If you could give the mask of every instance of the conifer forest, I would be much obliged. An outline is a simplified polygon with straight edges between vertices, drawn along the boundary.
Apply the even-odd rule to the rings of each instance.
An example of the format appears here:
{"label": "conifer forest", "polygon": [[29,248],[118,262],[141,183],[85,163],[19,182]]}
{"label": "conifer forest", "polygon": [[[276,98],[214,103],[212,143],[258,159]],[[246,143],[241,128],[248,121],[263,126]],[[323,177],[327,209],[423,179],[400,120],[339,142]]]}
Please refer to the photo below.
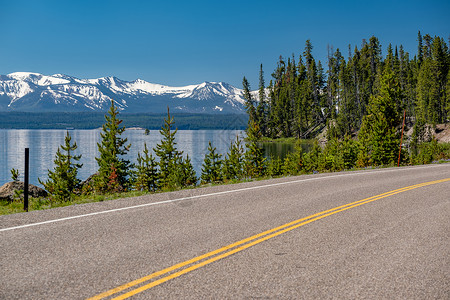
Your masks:
{"label": "conifer forest", "polygon": [[422,36],[419,31],[417,52],[414,56],[404,51],[403,47],[389,44],[386,54],[383,58],[379,40],[375,37],[363,41],[361,48],[347,49],[345,54],[339,49],[328,48],[328,60],[325,65],[313,57],[312,52],[313,47],[311,41],[307,40],[303,53],[297,57],[293,56],[286,59],[280,56],[269,85],[265,85],[263,71],[261,65],[258,99],[253,99],[247,80],[243,80],[244,95],[247,101],[247,111],[251,121],[258,125],[263,136],[272,138],[285,137],[294,137],[303,138],[312,137],[318,127],[327,125],[332,128],[334,136],[341,138],[358,132],[376,104],[378,97],[384,99],[380,110],[391,109],[392,126],[398,126],[402,121],[403,112],[406,111],[406,119],[409,124],[415,124],[419,127],[429,123],[433,125],[448,122],[450,110],[450,75],[449,71],[450,53],[444,38],[428,35]]}

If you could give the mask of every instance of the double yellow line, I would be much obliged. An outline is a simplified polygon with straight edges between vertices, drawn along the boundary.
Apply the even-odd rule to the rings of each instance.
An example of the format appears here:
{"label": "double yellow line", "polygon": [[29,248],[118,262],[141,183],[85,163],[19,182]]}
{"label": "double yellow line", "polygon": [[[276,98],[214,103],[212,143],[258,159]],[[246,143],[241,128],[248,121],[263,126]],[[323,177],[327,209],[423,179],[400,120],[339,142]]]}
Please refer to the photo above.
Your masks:
{"label": "double yellow line", "polygon": [[[365,204],[404,192],[418,188],[443,182],[450,181],[450,177],[445,179],[422,183],[398,189],[330,209],[293,221],[272,229],[263,232],[194,258],[177,264],[165,269],[156,272],[97,295],[87,300],[96,300],[105,298],[119,293],[128,289],[132,290],[111,299],[125,299],[187,273],[224,258],[287,232],[302,226],[334,214]],[[134,287],[147,282],[148,283],[135,288]],[[153,281],[152,280],[158,277],[161,277]]]}

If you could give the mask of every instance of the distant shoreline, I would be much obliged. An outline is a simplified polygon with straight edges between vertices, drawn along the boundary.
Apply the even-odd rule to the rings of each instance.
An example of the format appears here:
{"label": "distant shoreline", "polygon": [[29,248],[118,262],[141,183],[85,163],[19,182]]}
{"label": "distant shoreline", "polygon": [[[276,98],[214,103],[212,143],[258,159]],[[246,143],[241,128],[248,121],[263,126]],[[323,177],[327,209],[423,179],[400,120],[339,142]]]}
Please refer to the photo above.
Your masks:
{"label": "distant shoreline", "polygon": [[[64,112],[46,112],[42,113],[22,112],[0,112],[0,129],[65,129],[69,130],[84,129],[99,129],[105,121],[104,117],[105,113],[92,112],[74,112],[70,113]],[[247,127],[247,123],[248,119],[247,115],[241,114],[179,114],[175,113],[170,115],[175,119],[175,127],[181,130],[216,130],[220,129],[243,130]],[[126,128],[133,129],[144,129],[155,130],[160,129],[164,122],[165,114],[135,114],[121,113],[118,117],[123,120],[123,124]]]}

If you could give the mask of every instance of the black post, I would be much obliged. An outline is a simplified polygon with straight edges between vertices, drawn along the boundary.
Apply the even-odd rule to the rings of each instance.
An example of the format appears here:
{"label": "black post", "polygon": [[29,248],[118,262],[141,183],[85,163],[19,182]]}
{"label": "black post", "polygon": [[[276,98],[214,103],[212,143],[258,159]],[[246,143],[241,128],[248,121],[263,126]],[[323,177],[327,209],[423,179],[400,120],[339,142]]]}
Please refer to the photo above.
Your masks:
{"label": "black post", "polygon": [[25,148],[25,165],[24,184],[24,210],[28,212],[28,194],[29,176],[29,148]]}

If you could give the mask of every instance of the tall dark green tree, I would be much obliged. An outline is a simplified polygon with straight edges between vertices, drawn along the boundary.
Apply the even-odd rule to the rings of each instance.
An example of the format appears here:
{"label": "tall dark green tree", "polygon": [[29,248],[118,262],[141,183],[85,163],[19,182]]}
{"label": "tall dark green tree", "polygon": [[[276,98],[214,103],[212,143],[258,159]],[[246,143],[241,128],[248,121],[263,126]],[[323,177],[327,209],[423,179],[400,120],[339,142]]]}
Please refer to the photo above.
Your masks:
{"label": "tall dark green tree", "polygon": [[344,59],[338,47],[334,53],[329,54],[328,63],[327,93],[328,99],[327,107],[329,107],[331,118],[335,119],[337,114],[336,107],[340,103],[341,99],[341,76],[342,67]]}
{"label": "tall dark green tree", "polygon": [[174,119],[170,115],[169,107],[167,118],[164,119],[164,124],[160,131],[159,131],[162,136],[161,142],[153,149],[155,154],[159,159],[158,165],[159,167],[159,184],[161,189],[171,189],[183,186],[183,177],[179,171],[183,161],[182,156],[182,152],[177,150],[176,146],[175,137],[178,129],[172,130],[174,123]]}
{"label": "tall dark green tree", "polygon": [[417,57],[419,68],[423,60],[423,47],[422,36],[420,31],[418,31],[418,39],[417,37],[418,44],[418,48]]}
{"label": "tall dark green tree", "polygon": [[182,174],[182,181],[181,181],[184,187],[190,186],[194,186],[197,184],[198,180],[190,158],[189,155],[186,155],[186,158],[182,160],[181,166],[182,166],[181,170]]}
{"label": "tall dark green tree", "polygon": [[261,132],[264,136],[266,134],[267,122],[266,101],[265,84],[264,77],[263,66],[261,63],[260,67],[259,78],[259,101],[256,110],[256,118],[258,123],[260,124]]}
{"label": "tall dark green tree", "polygon": [[244,149],[241,141],[238,135],[235,141],[230,143],[230,147],[224,159],[223,164],[223,174],[225,179],[232,180],[239,180],[243,178],[244,168]]}
{"label": "tall dark green tree", "polygon": [[125,131],[125,127],[121,125],[122,121],[118,117],[119,112],[112,99],[110,108],[108,112],[105,116],[105,123],[102,127],[101,138],[101,143],[97,143],[98,147],[99,155],[96,160],[99,167],[98,174],[95,178],[96,189],[100,192],[121,192],[127,190],[129,187],[129,180],[130,162],[124,158],[132,144],[127,144],[127,138],[122,138],[121,135]]}
{"label": "tall dark green tree", "polygon": [[153,155],[149,153],[146,143],[144,143],[144,148],[142,156],[138,151],[137,161],[135,175],[133,185],[136,190],[152,192],[156,191],[158,187],[158,182],[159,176],[157,168],[157,163]]}
{"label": "tall dark green tree", "polygon": [[249,122],[257,122],[258,120],[257,114],[255,106],[255,102],[251,93],[251,89],[248,81],[244,76],[243,81],[243,94],[242,94],[245,100],[245,106],[247,113],[249,117]]}
{"label": "tall dark green tree", "polygon": [[358,162],[359,166],[374,165],[386,165],[395,164],[399,149],[399,134],[397,128],[401,123],[400,111],[397,106],[403,96],[398,80],[393,72],[388,70],[381,79],[380,94],[371,97],[368,109],[368,113],[364,118],[359,135],[360,145],[360,149],[358,157]]}
{"label": "tall dark green tree", "polygon": [[74,153],[77,148],[77,142],[71,143],[71,137],[68,131],[66,133],[64,145],[61,145],[58,149],[54,161],[55,166],[53,171],[48,170],[48,180],[44,182],[39,179],[39,181],[53,198],[58,201],[66,201],[70,200],[75,189],[79,187],[80,181],[77,177],[78,171],[83,165],[78,163],[82,155],[74,155]]}
{"label": "tall dark green tree", "polygon": [[209,142],[208,148],[203,161],[202,168],[201,180],[202,184],[211,183],[217,183],[223,181],[223,177],[222,166],[223,164],[222,155],[216,152],[216,147],[211,146],[213,145]]}
{"label": "tall dark green tree", "polygon": [[265,174],[266,164],[266,159],[263,152],[262,148],[258,145],[258,141],[260,138],[260,131],[257,123],[251,123],[247,131],[247,139],[246,150],[244,156],[245,161],[244,164],[244,169],[246,177],[255,178],[260,177]]}
{"label": "tall dark green tree", "polygon": [[311,41],[307,40],[305,45],[305,49],[303,55],[305,57],[307,77],[308,83],[308,89],[307,93],[310,98],[308,102],[312,104],[310,106],[311,108],[312,118],[315,125],[319,123],[322,118],[320,103],[320,90],[319,83],[318,66],[312,54],[313,47]]}

